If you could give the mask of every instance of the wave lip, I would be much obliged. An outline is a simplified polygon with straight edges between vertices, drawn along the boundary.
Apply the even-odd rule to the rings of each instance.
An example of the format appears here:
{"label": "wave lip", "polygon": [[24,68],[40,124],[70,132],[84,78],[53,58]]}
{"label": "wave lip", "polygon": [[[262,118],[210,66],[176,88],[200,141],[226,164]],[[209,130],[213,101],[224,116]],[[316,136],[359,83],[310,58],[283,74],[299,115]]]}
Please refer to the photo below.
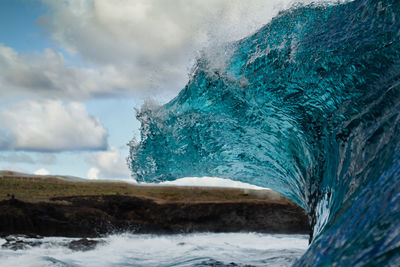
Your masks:
{"label": "wave lip", "polygon": [[313,229],[311,246],[297,266],[320,265],[360,266],[365,265],[400,265],[399,247],[400,237],[400,165],[400,10],[400,2],[395,0],[357,0],[341,4],[325,6],[317,5],[303,6],[285,11],[253,35],[230,45],[233,51],[227,59],[225,68],[215,68],[210,57],[204,56],[198,60],[191,80],[174,100],[161,107],[144,108],[136,115],[142,124],[140,142],[131,146],[130,160],[132,173],[141,181],[158,182],[180,178],[209,176],[227,178],[270,188],[290,198],[306,209]]}

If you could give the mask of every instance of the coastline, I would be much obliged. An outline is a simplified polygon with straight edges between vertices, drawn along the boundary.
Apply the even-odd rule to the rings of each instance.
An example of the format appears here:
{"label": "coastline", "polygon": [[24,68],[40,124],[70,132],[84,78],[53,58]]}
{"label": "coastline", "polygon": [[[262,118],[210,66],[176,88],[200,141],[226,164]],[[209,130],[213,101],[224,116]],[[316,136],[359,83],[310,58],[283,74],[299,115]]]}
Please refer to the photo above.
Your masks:
{"label": "coastline", "polygon": [[[124,232],[147,234],[166,234],[208,232],[220,233],[225,232],[250,232],[292,234],[309,234],[309,229],[307,216],[302,208],[275,192],[262,192],[258,190],[161,186],[138,186],[125,183],[74,181],[50,177],[39,178],[35,176],[29,176],[19,177],[15,175],[7,175],[3,173],[0,177],[0,236],[22,234],[32,236],[97,237]],[[6,192],[11,192],[15,195],[15,199],[9,199]]]}

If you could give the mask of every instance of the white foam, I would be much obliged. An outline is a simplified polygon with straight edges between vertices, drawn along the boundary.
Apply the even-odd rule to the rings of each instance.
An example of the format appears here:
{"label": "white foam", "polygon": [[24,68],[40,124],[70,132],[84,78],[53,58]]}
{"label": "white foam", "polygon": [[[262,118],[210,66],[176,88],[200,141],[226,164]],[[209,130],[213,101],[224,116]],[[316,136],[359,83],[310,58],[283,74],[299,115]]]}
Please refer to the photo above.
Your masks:
{"label": "white foam", "polygon": [[43,238],[44,245],[25,250],[15,251],[4,249],[0,249],[0,266],[104,266],[192,266],[211,259],[228,264],[232,262],[239,264],[248,264],[256,266],[291,266],[296,259],[302,255],[307,248],[308,237],[303,235],[272,235],[253,233],[225,233],[221,234],[203,233],[201,234],[177,235],[134,235],[130,234],[114,235],[104,239],[106,243],[100,245],[94,250],[85,252],[69,250],[65,244],[74,239],[62,238]]}

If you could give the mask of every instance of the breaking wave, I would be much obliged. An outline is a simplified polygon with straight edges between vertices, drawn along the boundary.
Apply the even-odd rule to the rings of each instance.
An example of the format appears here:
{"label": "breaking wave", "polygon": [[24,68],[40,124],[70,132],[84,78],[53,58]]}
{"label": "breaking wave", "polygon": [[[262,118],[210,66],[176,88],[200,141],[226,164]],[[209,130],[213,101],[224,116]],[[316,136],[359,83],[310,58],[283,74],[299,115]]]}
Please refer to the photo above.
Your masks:
{"label": "breaking wave", "polygon": [[251,36],[221,48],[219,56],[205,51],[196,64],[190,81],[175,99],[162,106],[144,106],[136,116],[141,122],[141,140],[137,143],[132,142],[129,161],[132,172],[138,181],[159,182],[185,177],[215,176],[272,188],[301,205],[309,213],[312,243],[305,255],[297,262],[297,266],[314,265],[327,266],[400,265],[400,28],[400,0],[357,0],[335,5],[311,5],[298,7],[282,12],[268,24]]}

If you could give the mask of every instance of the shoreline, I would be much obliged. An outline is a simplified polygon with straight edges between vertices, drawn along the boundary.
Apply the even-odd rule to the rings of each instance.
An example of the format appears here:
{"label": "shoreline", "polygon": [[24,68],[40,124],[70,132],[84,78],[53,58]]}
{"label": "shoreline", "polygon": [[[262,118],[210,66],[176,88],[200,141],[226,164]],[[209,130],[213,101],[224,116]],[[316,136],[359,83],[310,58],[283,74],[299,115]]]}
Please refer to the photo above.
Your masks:
{"label": "shoreline", "polygon": [[[258,190],[236,189],[150,186],[142,187],[124,183],[72,181],[58,179],[53,177],[40,178],[23,176],[23,178],[13,177],[2,175],[0,181],[0,236],[4,237],[10,235],[21,234],[35,236],[91,237],[101,237],[111,234],[126,232],[142,234],[176,234],[210,232],[218,233],[235,232],[255,232],[277,234],[309,234],[309,228],[307,215],[302,208],[277,193],[270,190],[264,194]],[[15,199],[8,199],[6,191],[15,194]]]}

